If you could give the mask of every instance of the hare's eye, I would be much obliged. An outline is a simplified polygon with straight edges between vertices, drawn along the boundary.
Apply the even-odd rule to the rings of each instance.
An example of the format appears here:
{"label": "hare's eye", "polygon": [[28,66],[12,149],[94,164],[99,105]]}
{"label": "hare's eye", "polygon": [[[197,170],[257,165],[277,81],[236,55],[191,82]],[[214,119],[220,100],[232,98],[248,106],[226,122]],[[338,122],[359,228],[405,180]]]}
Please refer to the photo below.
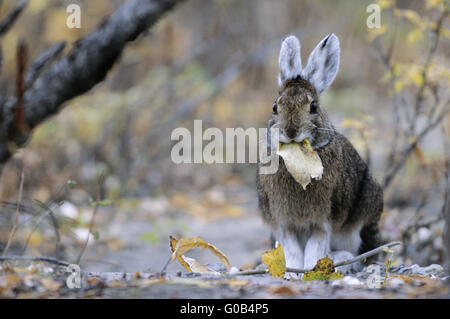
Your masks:
{"label": "hare's eye", "polygon": [[273,113],[276,114],[277,114],[277,108],[278,110],[277,105],[277,103],[274,103],[273,106]]}
{"label": "hare's eye", "polygon": [[310,113],[313,114],[317,113],[317,104],[314,100],[312,103],[311,101],[310,108]]}

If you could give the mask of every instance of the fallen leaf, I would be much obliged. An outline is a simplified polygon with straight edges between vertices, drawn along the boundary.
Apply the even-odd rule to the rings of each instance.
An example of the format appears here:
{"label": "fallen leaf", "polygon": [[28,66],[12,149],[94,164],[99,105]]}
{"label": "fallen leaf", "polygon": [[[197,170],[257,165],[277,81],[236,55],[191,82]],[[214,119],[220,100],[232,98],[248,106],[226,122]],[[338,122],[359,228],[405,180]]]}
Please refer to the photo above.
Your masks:
{"label": "fallen leaf", "polygon": [[40,282],[45,289],[52,292],[55,291],[56,291],[62,286],[62,282],[59,282],[55,280],[52,278],[42,278]]}
{"label": "fallen leaf", "polygon": [[[188,263],[185,261],[184,256],[177,256],[177,258],[181,265],[185,268],[190,272],[192,272],[192,271]],[[174,253],[175,252],[178,241],[175,237],[171,236],[169,236],[170,242],[170,246],[172,253]],[[171,258],[171,262],[173,262],[173,261]],[[173,258],[173,256],[172,254],[172,258]]]}
{"label": "fallen leaf", "polygon": [[115,278],[113,279],[107,283],[109,287],[114,288],[120,288],[124,286],[124,283],[119,280],[120,279]]}
{"label": "fallen leaf", "polygon": [[277,248],[267,251],[261,255],[263,263],[267,265],[269,269],[269,273],[273,276],[281,278],[284,278],[284,275],[286,271],[285,257],[283,248],[281,244],[279,244]]}
{"label": "fallen leaf", "polygon": [[219,274],[219,273],[196,261],[195,259],[183,256],[183,254],[190,250],[194,248],[199,247],[203,249],[208,249],[214,253],[221,260],[223,264],[227,267],[228,271],[230,270],[230,264],[226,255],[213,245],[205,241],[199,237],[190,237],[182,238],[179,240],[172,236],[170,236],[170,247],[172,251],[172,256],[170,262],[172,262],[176,259],[179,261],[181,265],[191,272],[197,272],[205,274]]}
{"label": "fallen leaf", "polygon": [[287,143],[289,144],[280,143],[277,154],[283,158],[286,167],[288,171],[296,181],[302,185],[303,189],[311,182],[311,178],[317,179],[321,179],[323,172],[323,167],[322,162],[317,153],[312,148],[308,139],[306,139],[301,143]]}
{"label": "fallen leaf", "polygon": [[166,281],[164,277],[160,277],[156,278],[152,278],[144,279],[139,281],[138,284],[144,286],[157,284],[164,283]]}
{"label": "fallen leaf", "polygon": [[344,277],[340,272],[336,271],[333,264],[333,260],[327,256],[318,261],[315,267],[311,271],[305,272],[302,279],[303,281],[322,280],[329,280],[340,279]]}
{"label": "fallen leaf", "polygon": [[296,294],[296,293],[290,286],[282,285],[283,286],[271,287],[270,289],[271,293],[283,296],[292,296]]}
{"label": "fallen leaf", "polygon": [[90,277],[86,279],[86,282],[90,285],[96,285],[101,281],[100,278],[96,277]]}
{"label": "fallen leaf", "polygon": [[1,276],[0,277],[0,295],[1,295],[7,291],[15,287],[21,283],[21,281],[20,277],[13,273],[12,273]]}
{"label": "fallen leaf", "polygon": [[132,279],[135,280],[141,278],[141,275],[139,271],[136,271],[133,275]]}
{"label": "fallen leaf", "polygon": [[188,257],[184,256],[178,256],[181,257],[184,261],[184,262],[188,264],[191,272],[203,274],[218,275],[220,275],[220,273],[214,270],[213,270],[206,266],[200,263],[196,260],[193,258]]}
{"label": "fallen leaf", "polygon": [[390,275],[390,277],[388,280],[388,281],[392,278],[399,278],[403,280],[404,282],[409,283],[427,284],[436,282],[436,280],[431,278],[427,276],[416,274],[411,274],[407,275]]}

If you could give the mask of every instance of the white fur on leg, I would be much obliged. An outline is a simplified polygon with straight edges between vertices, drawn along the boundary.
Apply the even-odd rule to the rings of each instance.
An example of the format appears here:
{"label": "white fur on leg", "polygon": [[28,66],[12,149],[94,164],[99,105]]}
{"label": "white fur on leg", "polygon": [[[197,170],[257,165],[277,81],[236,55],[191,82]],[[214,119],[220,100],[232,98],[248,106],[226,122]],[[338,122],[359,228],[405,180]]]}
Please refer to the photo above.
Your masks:
{"label": "white fur on leg", "polygon": [[330,234],[331,232],[328,224],[324,225],[322,229],[317,229],[313,230],[311,236],[308,240],[305,247],[305,254],[304,265],[305,269],[312,269],[316,264],[318,260],[326,256],[330,249]]}
{"label": "white fur on leg", "polygon": [[[280,242],[283,247],[286,263],[286,267],[292,268],[296,268],[303,269],[303,263],[304,257],[303,250],[298,240],[296,235],[280,227],[276,232],[276,237],[278,242]],[[286,274],[285,278],[289,279],[290,278],[298,278],[297,274]]]}

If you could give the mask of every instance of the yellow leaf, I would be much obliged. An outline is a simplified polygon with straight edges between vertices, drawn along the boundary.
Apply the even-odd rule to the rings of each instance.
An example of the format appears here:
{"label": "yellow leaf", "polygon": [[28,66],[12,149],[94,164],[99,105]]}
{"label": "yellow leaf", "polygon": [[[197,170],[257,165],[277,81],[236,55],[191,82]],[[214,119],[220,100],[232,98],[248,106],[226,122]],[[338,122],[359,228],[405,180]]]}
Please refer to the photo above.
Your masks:
{"label": "yellow leaf", "polygon": [[302,185],[303,189],[311,182],[311,178],[317,179],[321,179],[323,171],[323,166],[320,158],[317,153],[312,148],[307,138],[301,144],[297,143],[289,143],[287,144],[281,143],[277,152],[277,154],[283,158],[286,167],[288,171],[296,181]]}
{"label": "yellow leaf", "polygon": [[413,72],[411,75],[411,79],[414,84],[418,87],[420,87],[423,83],[423,77],[421,73],[419,72]]}
{"label": "yellow leaf", "polygon": [[340,279],[344,277],[340,272],[336,271],[334,267],[333,260],[326,256],[318,261],[315,267],[311,271],[305,272],[302,279],[303,281],[320,280],[329,280]]}
{"label": "yellow leaf", "polygon": [[226,266],[229,271],[230,267],[230,264],[226,255],[213,245],[205,241],[199,237],[190,237],[182,238],[178,240],[172,236],[170,236],[170,245],[172,252],[172,256],[170,262],[173,262],[176,258],[189,272],[196,272],[214,274],[218,273],[199,263],[194,259],[187,257],[183,256],[183,254],[194,248],[199,247],[203,249],[207,249],[213,252],[222,262]]}
{"label": "yellow leaf", "polygon": [[273,276],[281,278],[283,278],[286,271],[285,257],[283,248],[281,244],[279,244],[277,248],[267,251],[261,255],[263,263],[267,265],[269,269],[269,273]]}
{"label": "yellow leaf", "polygon": [[394,15],[401,17],[403,17],[407,19],[412,23],[420,27],[422,27],[424,26],[424,22],[417,12],[413,10],[407,9],[394,9]]}
{"label": "yellow leaf", "polygon": [[443,5],[446,0],[427,0],[426,3],[427,10],[428,9],[438,7],[438,6]]}
{"label": "yellow leaf", "polygon": [[403,81],[397,80],[396,82],[395,80],[394,87],[395,92],[397,92],[397,93],[401,91],[402,91],[402,90],[404,86],[404,85]]}
{"label": "yellow leaf", "polygon": [[378,0],[377,3],[377,4],[381,9],[385,9],[391,7],[393,5],[392,0]]}
{"label": "yellow leaf", "polygon": [[412,44],[417,42],[421,40],[423,36],[422,30],[418,28],[416,28],[409,32],[407,36],[407,41]]}
{"label": "yellow leaf", "polygon": [[28,14],[29,13],[35,14],[44,11],[45,9],[48,5],[49,0],[42,0],[38,1],[31,1],[27,7],[26,9]]}
{"label": "yellow leaf", "polygon": [[[177,239],[172,236],[169,236],[170,242],[170,246],[172,253],[175,252],[178,241]],[[177,258],[181,265],[185,268],[190,272],[192,272],[192,271],[189,266],[189,264],[181,257],[183,256],[177,256]],[[171,262],[173,262],[172,259]],[[173,256],[172,257],[173,259]]]}
{"label": "yellow leaf", "polygon": [[447,38],[450,38],[450,29],[448,29],[444,27],[442,27],[441,32],[442,35]]}

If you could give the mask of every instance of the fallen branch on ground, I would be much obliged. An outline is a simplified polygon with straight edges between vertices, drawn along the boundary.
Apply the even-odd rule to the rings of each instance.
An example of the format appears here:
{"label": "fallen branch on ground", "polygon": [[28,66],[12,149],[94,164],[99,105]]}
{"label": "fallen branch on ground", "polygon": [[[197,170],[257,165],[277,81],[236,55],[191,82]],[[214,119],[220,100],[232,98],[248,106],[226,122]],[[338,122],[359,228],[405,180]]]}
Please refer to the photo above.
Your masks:
{"label": "fallen branch on ground", "polygon": [[[68,266],[71,264],[69,262],[61,260],[51,257],[38,257],[16,256],[5,256],[0,258],[0,262],[5,261],[32,261],[47,262],[55,264],[62,266]],[[387,247],[393,247],[401,244],[401,242],[391,242],[381,246],[370,251],[357,256],[349,260],[345,260],[337,263],[333,266],[337,267],[347,265],[368,258],[377,254],[383,251]],[[257,269],[255,270],[250,270],[242,271],[235,273],[229,275],[231,276],[239,276],[251,275],[264,274],[268,273],[268,269]],[[286,272],[299,273],[304,273],[311,270],[298,269],[292,268],[286,268]]]}
{"label": "fallen branch on ground", "polygon": [[1,256],[0,258],[0,262],[7,261],[27,261],[46,262],[56,264],[62,266],[66,266],[66,267],[70,265],[70,263],[65,261],[61,260],[51,257],[40,257],[20,256]]}
{"label": "fallen branch on ground", "polygon": [[[342,261],[335,264],[334,263],[334,267],[338,267],[343,266],[357,262],[368,258],[382,252],[385,248],[390,247],[401,245],[401,242],[390,242],[390,243],[383,245],[372,250],[357,256],[351,259]],[[268,273],[268,269],[258,269],[254,270],[249,270],[238,272],[231,275],[236,276],[241,275],[243,276],[248,275],[252,275],[263,274]],[[303,273],[313,270],[311,269],[299,269],[286,267],[286,272],[297,273]]]}

